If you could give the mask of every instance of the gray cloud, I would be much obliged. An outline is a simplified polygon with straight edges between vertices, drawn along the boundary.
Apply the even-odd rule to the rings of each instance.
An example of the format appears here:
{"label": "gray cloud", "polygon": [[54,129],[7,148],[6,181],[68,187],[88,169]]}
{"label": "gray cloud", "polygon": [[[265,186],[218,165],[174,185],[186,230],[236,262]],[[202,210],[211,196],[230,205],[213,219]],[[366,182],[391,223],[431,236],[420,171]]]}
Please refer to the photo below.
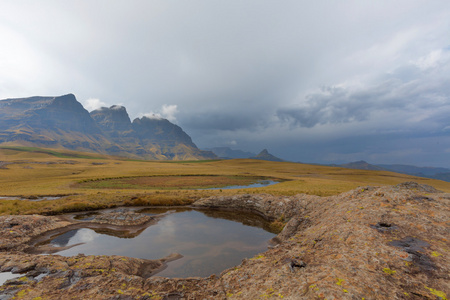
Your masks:
{"label": "gray cloud", "polygon": [[[127,2],[51,1],[4,0],[0,12],[0,99],[36,95],[57,95],[73,92],[83,104],[105,103],[109,106],[117,103],[126,106],[131,118],[147,113],[160,112],[163,107],[177,107],[177,113],[171,117],[202,147],[220,146],[232,142],[239,148],[255,152],[267,147],[286,159],[317,161],[347,159],[398,159],[401,150],[394,140],[402,140],[407,149],[420,149],[404,156],[411,162],[424,162],[431,152],[413,141],[440,136],[442,140],[448,137],[449,89],[449,68],[450,4],[447,0],[427,1],[423,0],[375,1],[370,2],[344,1],[328,3],[292,0],[277,2],[253,0],[245,1],[196,0],[185,2],[131,0]],[[450,145],[439,148],[433,157],[443,157]]]}
{"label": "gray cloud", "polygon": [[398,127],[414,127],[418,124],[423,125],[427,123],[443,128],[449,119],[445,117],[450,111],[450,89],[448,82],[450,75],[450,53],[447,49],[439,60],[435,61],[436,66],[428,66],[426,72],[421,72],[417,65],[410,64],[397,70],[383,78],[382,81],[370,86],[326,87],[317,92],[306,95],[305,99],[300,99],[298,105],[281,108],[276,112],[281,121],[289,123],[290,125],[310,128],[318,125],[342,123],[357,123],[380,117],[379,121],[384,122],[383,114],[387,119],[395,116]]}

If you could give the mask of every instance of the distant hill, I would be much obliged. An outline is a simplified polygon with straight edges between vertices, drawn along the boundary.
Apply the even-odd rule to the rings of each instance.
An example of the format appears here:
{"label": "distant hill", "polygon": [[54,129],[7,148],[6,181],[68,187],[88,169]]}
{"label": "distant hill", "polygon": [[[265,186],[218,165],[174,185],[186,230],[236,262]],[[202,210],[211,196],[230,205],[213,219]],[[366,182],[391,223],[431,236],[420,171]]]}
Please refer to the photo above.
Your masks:
{"label": "distant hill", "polygon": [[228,147],[214,147],[216,148],[204,149],[207,150],[211,151],[214,153],[219,157],[225,159],[246,158],[248,158],[256,156],[256,154],[251,152],[247,152],[240,150],[234,150]]}
{"label": "distant hill", "polygon": [[256,159],[270,161],[281,162],[285,161],[269,153],[267,149],[264,149],[257,155],[253,157],[250,158],[252,159]]}
{"label": "distant hill", "polygon": [[419,167],[408,165],[394,164],[388,165],[390,164],[380,164],[377,166],[384,168],[384,169],[406,174],[413,175],[431,176],[436,175],[440,173],[449,173],[450,169],[446,168],[428,167]]}
{"label": "distant hill", "polygon": [[358,161],[349,163],[337,165],[329,165],[334,166],[348,168],[352,169],[373,170],[381,170],[388,171],[421,177],[436,179],[445,181],[450,182],[450,169],[445,168],[431,167],[419,167],[410,165],[392,164],[378,164],[376,165],[370,164],[364,161]]}
{"label": "distant hill", "polygon": [[441,180],[445,181],[450,182],[450,169],[446,168],[436,167],[419,167],[408,165],[403,165],[397,164],[389,165],[384,164],[380,165],[377,165],[387,170],[410,175],[435,179]]}
{"label": "distant hill", "polygon": [[446,172],[448,173],[440,173],[433,175],[428,176],[429,178],[436,179],[444,181],[450,182],[450,172]]}
{"label": "distant hill", "polygon": [[232,150],[231,148],[227,147],[214,147],[216,148],[206,149],[213,152],[218,156],[221,158],[226,159],[230,159],[245,158],[262,160],[271,161],[283,162],[284,160],[277,157],[269,153],[267,149],[262,150],[259,154],[257,154],[240,150]]}
{"label": "distant hill", "polygon": [[0,100],[0,145],[17,145],[35,147],[58,148],[81,151],[86,151],[145,159],[178,160],[217,159],[214,153],[198,149],[189,136],[178,126],[165,119],[149,118],[145,117],[135,119],[132,123],[124,106],[115,105],[108,108],[104,107],[90,113],[78,102],[73,94],[54,97],[35,97]]}
{"label": "distant hill", "polygon": [[338,165],[341,167],[353,169],[372,170],[386,170],[381,167],[374,165],[368,163],[364,161],[356,161],[358,162],[354,162]]}

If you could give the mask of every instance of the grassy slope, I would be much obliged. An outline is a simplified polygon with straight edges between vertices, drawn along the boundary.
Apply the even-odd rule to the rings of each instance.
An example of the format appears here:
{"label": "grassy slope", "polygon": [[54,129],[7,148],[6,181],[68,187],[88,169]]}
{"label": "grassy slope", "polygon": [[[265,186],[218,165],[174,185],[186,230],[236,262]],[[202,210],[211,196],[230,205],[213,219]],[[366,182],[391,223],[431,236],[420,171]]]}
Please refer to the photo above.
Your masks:
{"label": "grassy slope", "polygon": [[[314,194],[323,196],[337,194],[363,185],[389,185],[410,181],[428,184],[443,191],[450,192],[450,183],[436,180],[382,171],[357,170],[283,162],[273,162],[243,159],[215,161],[186,162],[136,161],[98,156],[92,154],[34,149],[0,149],[0,162],[15,162],[0,169],[0,196],[71,195],[59,200],[34,202],[17,200],[0,200],[0,214],[11,213],[15,214],[30,213],[54,213],[65,211],[88,209],[120,205],[177,205],[188,204],[199,198],[218,194],[259,193],[265,192],[280,195],[292,195],[300,193]],[[157,176],[160,175],[217,175],[262,176],[282,179],[287,181],[264,188],[233,190],[173,190],[119,189],[99,189],[85,188],[77,184],[80,181],[133,176]]]}

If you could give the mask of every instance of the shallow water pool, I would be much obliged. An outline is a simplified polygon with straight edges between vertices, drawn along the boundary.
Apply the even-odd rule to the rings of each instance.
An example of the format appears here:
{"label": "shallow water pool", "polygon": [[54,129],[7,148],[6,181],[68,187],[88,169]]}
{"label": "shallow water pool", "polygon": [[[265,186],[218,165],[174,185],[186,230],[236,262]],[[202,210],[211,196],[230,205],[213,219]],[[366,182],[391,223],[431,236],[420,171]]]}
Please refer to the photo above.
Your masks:
{"label": "shallow water pool", "polygon": [[[72,256],[81,253],[88,255],[120,255],[148,259],[159,259],[173,253],[180,253],[184,257],[168,263],[168,267],[156,275],[167,277],[183,277],[198,276],[205,277],[214,274],[219,274],[224,270],[239,264],[245,258],[250,258],[259,253],[267,250],[268,242],[275,234],[268,231],[268,223],[257,215],[231,212],[186,210],[165,215],[157,224],[148,227],[136,236],[126,238],[115,236],[114,232],[83,228],[69,231],[46,242],[56,247],[63,247],[80,244],[69,249],[55,253],[66,256]],[[151,213],[144,210],[142,213]]]}
{"label": "shallow water pool", "polygon": [[14,274],[10,272],[0,272],[0,286],[2,285],[8,280],[20,277],[23,275],[19,274]]}
{"label": "shallow water pool", "polygon": [[280,183],[278,181],[268,180],[261,180],[257,182],[252,184],[246,185],[239,185],[227,186],[219,188],[207,188],[210,190],[230,189],[240,189],[253,188],[264,187]]}

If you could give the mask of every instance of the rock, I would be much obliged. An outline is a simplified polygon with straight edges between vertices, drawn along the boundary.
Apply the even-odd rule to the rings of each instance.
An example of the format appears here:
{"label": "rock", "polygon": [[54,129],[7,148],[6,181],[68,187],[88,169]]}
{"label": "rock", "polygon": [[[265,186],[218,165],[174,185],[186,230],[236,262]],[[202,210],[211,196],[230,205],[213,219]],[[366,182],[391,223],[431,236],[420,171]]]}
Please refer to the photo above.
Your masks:
{"label": "rock", "polygon": [[306,263],[302,261],[297,261],[296,259],[292,259],[289,264],[289,269],[290,267],[291,272],[295,272],[295,268],[304,268],[306,267]]}
{"label": "rock", "polygon": [[95,216],[91,222],[103,224],[121,225],[132,226],[143,225],[155,219],[143,214],[132,212],[134,211],[119,212],[115,211],[117,212],[103,213]]}
{"label": "rock", "polygon": [[278,234],[276,238],[280,241],[284,241],[289,239],[290,238],[295,234],[302,228],[306,228],[310,222],[307,218],[303,218],[298,216],[296,216],[290,219],[286,224],[280,234]]}
{"label": "rock", "polygon": [[414,190],[427,193],[437,193],[442,192],[429,185],[423,184],[419,184],[415,182],[406,182],[395,185],[397,186],[395,187],[407,189]]}
{"label": "rock", "polygon": [[[14,241],[17,249],[3,249],[0,253],[1,270],[24,269],[34,266],[25,276],[21,285],[3,285],[0,289],[1,294],[31,299],[39,297],[53,299],[112,299],[119,297],[127,297],[133,299],[162,299],[171,295],[188,299],[256,299],[261,298],[310,299],[446,299],[450,294],[449,277],[450,271],[448,223],[450,213],[448,194],[424,192],[429,189],[409,184],[381,187],[361,187],[337,196],[325,197],[298,195],[289,197],[268,195],[242,195],[201,199],[194,204],[198,207],[212,207],[220,209],[253,211],[270,219],[287,221],[284,232],[280,233],[280,244],[254,257],[243,260],[241,264],[222,272],[221,276],[212,276],[205,278],[163,278],[152,274],[171,258],[150,261],[120,256],[86,256],[64,257],[57,255],[36,255],[24,253],[20,249],[30,238],[45,229],[58,226],[59,222],[55,217],[21,216],[0,217],[0,243]],[[14,237],[8,232],[22,226],[24,221],[31,226]],[[46,270],[41,280],[36,285],[36,270]],[[424,196],[431,200],[416,201]],[[33,229],[33,217],[35,223],[41,225]],[[384,230],[395,226],[396,230]]]}
{"label": "rock", "polygon": [[261,215],[262,216],[269,220],[275,220],[281,217],[285,219],[289,219],[296,215],[302,215],[309,203],[321,198],[317,196],[305,195],[297,195],[290,198],[282,196],[275,196],[267,194],[252,195],[248,194],[238,194],[240,195],[228,196],[215,196],[198,200],[193,203],[193,207],[206,207],[216,209],[231,210],[246,211]]}

